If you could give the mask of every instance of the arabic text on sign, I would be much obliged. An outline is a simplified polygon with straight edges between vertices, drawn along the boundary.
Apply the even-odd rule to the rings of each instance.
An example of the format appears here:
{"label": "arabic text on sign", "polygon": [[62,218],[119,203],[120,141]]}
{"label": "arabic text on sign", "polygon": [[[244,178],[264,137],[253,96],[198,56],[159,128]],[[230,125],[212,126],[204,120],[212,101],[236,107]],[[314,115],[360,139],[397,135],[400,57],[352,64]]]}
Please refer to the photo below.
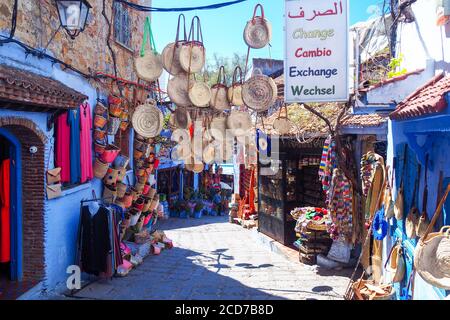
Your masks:
{"label": "arabic text on sign", "polygon": [[[305,19],[308,21],[313,21],[316,17],[323,16],[329,16],[334,15],[343,14],[343,10],[342,1],[340,1],[339,4],[339,11],[338,8],[338,3],[334,1],[334,9],[329,9],[323,12],[322,12],[318,10],[313,10],[313,15],[309,18]],[[290,11],[288,14],[288,17],[294,19],[300,18],[305,18],[305,12],[301,6],[298,15],[292,15]]]}

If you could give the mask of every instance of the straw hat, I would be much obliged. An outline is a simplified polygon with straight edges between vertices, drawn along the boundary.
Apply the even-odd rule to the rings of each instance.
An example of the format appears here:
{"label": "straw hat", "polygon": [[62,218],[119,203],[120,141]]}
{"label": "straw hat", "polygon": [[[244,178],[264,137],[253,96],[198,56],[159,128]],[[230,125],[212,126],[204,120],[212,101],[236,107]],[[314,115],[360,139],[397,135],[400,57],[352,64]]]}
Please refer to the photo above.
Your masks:
{"label": "straw hat", "polygon": [[250,108],[258,112],[266,111],[268,109],[275,103],[278,94],[276,85],[273,79],[267,76],[263,75],[254,75],[248,80],[244,83],[242,91],[242,97],[245,104]]}
{"label": "straw hat", "polygon": [[181,129],[187,129],[191,126],[192,122],[189,112],[185,109],[183,108],[177,108],[174,113],[173,112],[170,119],[170,123],[174,128]]}
{"label": "straw hat", "polygon": [[157,136],[162,130],[164,122],[164,118],[162,112],[155,106],[147,103],[137,107],[133,113],[132,122],[134,130],[140,135],[146,138],[151,138]]}
{"label": "straw hat", "polygon": [[173,42],[167,45],[164,49],[161,56],[161,60],[163,67],[166,71],[172,75],[177,75],[181,73],[183,73],[183,69],[182,69],[179,61],[181,45],[179,43],[176,48],[175,50],[175,43]]}
{"label": "straw hat", "polygon": [[192,43],[186,43],[181,46],[179,54],[179,60],[181,68],[186,72],[191,73],[197,73],[201,71],[205,63],[205,48],[200,44],[195,43],[191,44]]}
{"label": "straw hat", "polygon": [[450,226],[444,226],[439,232],[431,233],[424,239],[422,238],[416,246],[414,256],[414,266],[419,275],[428,283],[436,287],[443,289],[450,290]]}
{"label": "straw hat", "polygon": [[191,102],[189,98],[188,87],[188,75],[184,73],[181,73],[168,81],[167,92],[172,102],[179,106],[185,107],[190,106]]}
{"label": "straw hat", "polygon": [[150,50],[145,52],[144,56],[139,56],[134,60],[134,64],[136,72],[139,78],[151,82],[156,80],[162,75],[163,67],[161,55]]}
{"label": "straw hat", "polygon": [[263,17],[255,17],[247,22],[246,26],[244,30],[244,35],[243,33],[244,40],[248,46],[255,49],[259,49],[264,47],[271,41],[272,35],[272,28],[271,23]]}
{"label": "straw hat", "polygon": [[232,110],[227,119],[227,129],[230,129],[232,134],[235,136],[241,136],[247,134],[250,129],[251,129],[252,125],[250,114],[247,112]]}
{"label": "straw hat", "polygon": [[275,119],[272,125],[274,130],[280,135],[285,135],[290,133],[293,127],[293,123],[286,117],[280,117],[276,119]]}
{"label": "straw hat", "polygon": [[189,93],[189,98],[192,104],[197,107],[201,107],[203,108],[208,107],[211,99],[211,91],[210,87],[204,82],[196,81],[190,85]]}

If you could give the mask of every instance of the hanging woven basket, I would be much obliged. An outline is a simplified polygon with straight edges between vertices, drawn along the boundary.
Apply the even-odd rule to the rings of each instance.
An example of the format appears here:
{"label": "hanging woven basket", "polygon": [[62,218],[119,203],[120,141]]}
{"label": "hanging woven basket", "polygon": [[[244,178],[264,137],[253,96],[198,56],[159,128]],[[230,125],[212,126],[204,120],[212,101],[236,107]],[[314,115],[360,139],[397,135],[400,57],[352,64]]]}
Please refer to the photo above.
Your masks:
{"label": "hanging woven basket", "polygon": [[[154,39],[152,31],[149,17],[146,17],[144,25],[144,29],[142,45],[138,57],[135,58],[134,63],[135,69],[138,77],[149,82],[152,82],[156,80],[161,76],[163,69],[162,57],[157,53]],[[151,49],[146,51],[145,48],[148,40]]]}
{"label": "hanging woven basket", "polygon": [[242,97],[244,102],[246,106],[257,112],[262,112],[268,110],[276,101],[278,93],[277,87],[273,79],[267,76],[261,74],[252,76],[249,80],[244,83],[242,91]]}
{"label": "hanging woven basket", "polygon": [[[260,49],[264,47],[271,42],[272,35],[272,27],[270,21],[266,20],[264,14],[264,10],[261,4],[257,4],[255,7],[253,17],[250,21],[248,21],[244,30],[244,35],[243,35],[245,43],[250,47],[256,49]],[[256,16],[256,12],[259,7],[261,10],[261,16]]]}
{"label": "hanging woven basket", "polygon": [[217,83],[211,87],[211,95],[210,106],[214,109],[221,112],[226,110],[230,110],[231,108],[227,95],[227,91],[228,89],[226,84],[225,69],[222,65],[219,69]]}

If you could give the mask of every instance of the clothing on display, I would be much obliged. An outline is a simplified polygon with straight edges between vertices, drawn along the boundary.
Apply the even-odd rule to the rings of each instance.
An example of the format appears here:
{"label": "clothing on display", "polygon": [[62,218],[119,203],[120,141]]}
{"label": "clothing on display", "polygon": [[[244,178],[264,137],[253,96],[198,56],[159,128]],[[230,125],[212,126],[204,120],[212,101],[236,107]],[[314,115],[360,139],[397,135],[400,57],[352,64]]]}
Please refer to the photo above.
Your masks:
{"label": "clothing on display", "polygon": [[70,127],[70,182],[74,184],[81,182],[81,171],[80,150],[81,152],[80,143],[80,108],[69,111],[67,119]]}
{"label": "clothing on display", "polygon": [[0,211],[0,263],[5,263],[10,261],[11,257],[10,252],[11,245],[10,240],[10,159],[6,159],[1,162],[0,169]]}
{"label": "clothing on display", "polygon": [[68,121],[68,112],[65,112],[57,117],[56,122],[56,134],[55,151],[56,155],[55,160],[56,161],[55,165],[61,168],[61,182],[66,183],[70,182],[71,178],[70,152],[70,145],[67,141],[71,131]]}
{"label": "clothing on display", "polygon": [[352,204],[353,198],[351,184],[341,169],[334,169],[327,201],[330,215],[333,223],[329,229],[330,234],[333,240],[341,239],[350,242],[352,238],[352,210],[353,206]]}
{"label": "clothing on display", "polygon": [[82,104],[80,108],[80,151],[81,173],[81,183],[85,182],[94,178],[92,163],[92,143],[91,132],[92,128],[91,111],[89,103],[85,102],[87,103]]}

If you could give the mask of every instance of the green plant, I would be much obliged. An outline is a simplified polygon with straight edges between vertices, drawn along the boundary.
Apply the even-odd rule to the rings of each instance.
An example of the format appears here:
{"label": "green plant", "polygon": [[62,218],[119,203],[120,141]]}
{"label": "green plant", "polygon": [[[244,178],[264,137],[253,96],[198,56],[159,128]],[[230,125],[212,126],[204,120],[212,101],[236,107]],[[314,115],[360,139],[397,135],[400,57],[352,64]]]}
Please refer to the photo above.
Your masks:
{"label": "green plant", "polygon": [[396,58],[393,58],[391,59],[389,64],[388,65],[390,71],[388,73],[388,77],[389,79],[392,78],[406,74],[407,72],[406,68],[401,68],[401,65],[404,57],[403,54],[400,54],[400,56]]}

